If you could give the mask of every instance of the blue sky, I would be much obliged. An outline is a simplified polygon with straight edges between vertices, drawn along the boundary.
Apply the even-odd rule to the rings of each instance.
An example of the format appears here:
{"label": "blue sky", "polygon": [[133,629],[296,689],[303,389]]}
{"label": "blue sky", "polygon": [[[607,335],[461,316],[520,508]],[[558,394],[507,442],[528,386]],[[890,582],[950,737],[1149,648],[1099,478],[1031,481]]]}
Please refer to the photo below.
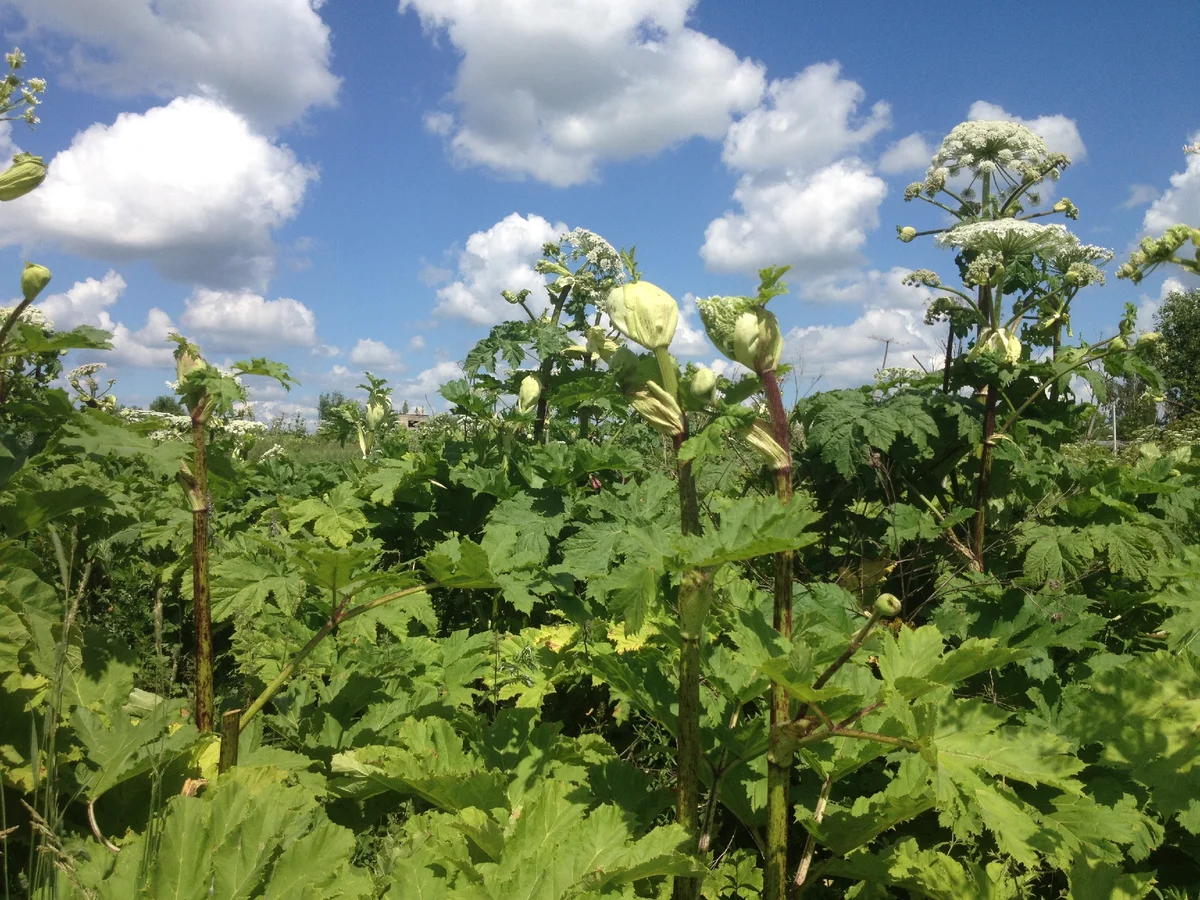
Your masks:
{"label": "blue sky", "polygon": [[[1069,196],[1083,212],[1073,231],[1124,256],[1141,234],[1181,220],[1200,224],[1200,158],[1180,151],[1200,130],[1200,108],[1190,101],[1199,72],[1200,4],[1143,6],[1070,2],[989,6],[987,18],[967,18],[962,4],[731,2],[674,0],[391,0],[158,0],[9,0],[0,7],[2,39],[30,57],[26,73],[49,80],[36,130],[14,121],[0,156],[17,148],[45,156],[51,171],[42,189],[0,208],[0,262],[15,274],[26,257],[55,271],[44,307],[59,325],[100,324],[116,331],[116,350],[107,357],[122,402],[142,404],[163,391],[170,372],[165,332],[177,328],[198,341],[216,363],[259,354],[288,362],[303,385],[290,395],[259,389],[260,413],[310,411],[320,391],[353,388],[367,368],[397,385],[397,399],[431,402],[474,340],[507,311],[498,290],[531,286],[538,247],[564,226],[593,229],[618,246],[636,245],[644,276],[679,297],[749,291],[759,265],[793,263],[792,296],[776,303],[804,389],[862,383],[880,362],[879,337],[892,338],[893,363],[936,359],[938,334],[922,325],[923,292],[899,284],[906,271],[925,266],[952,275],[952,257],[928,243],[899,244],[894,226],[937,227],[937,209],[902,201],[947,130],[967,118],[1018,118],[1075,159],[1049,198]],[[1112,278],[1076,301],[1076,328],[1089,339],[1111,330],[1127,300],[1152,313],[1168,272],[1135,287]],[[711,363],[717,356],[690,314],[673,348],[679,355]]]}

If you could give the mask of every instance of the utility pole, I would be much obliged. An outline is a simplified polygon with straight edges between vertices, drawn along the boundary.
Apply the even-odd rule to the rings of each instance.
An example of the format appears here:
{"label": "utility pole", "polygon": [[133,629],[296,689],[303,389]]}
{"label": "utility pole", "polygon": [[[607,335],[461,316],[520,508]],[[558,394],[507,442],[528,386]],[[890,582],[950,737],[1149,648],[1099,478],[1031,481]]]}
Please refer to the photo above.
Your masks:
{"label": "utility pole", "polygon": [[884,350],[883,361],[879,371],[886,369],[887,358],[891,343],[896,342],[895,338],[875,336],[877,335],[871,335],[868,339],[880,342],[884,344]]}

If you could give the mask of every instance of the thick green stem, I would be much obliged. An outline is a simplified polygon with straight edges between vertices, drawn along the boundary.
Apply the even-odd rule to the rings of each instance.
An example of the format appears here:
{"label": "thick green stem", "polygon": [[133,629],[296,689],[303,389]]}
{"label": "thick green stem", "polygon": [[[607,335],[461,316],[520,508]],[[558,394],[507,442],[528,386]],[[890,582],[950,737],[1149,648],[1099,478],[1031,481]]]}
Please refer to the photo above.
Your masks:
{"label": "thick green stem", "polygon": [[954,324],[952,316],[948,316],[949,319],[946,348],[943,372],[943,393],[950,394],[950,388],[951,368],[953,360],[954,338]]}
{"label": "thick green stem", "polygon": [[973,536],[973,552],[978,570],[983,572],[986,523],[986,509],[990,492],[990,473],[996,425],[996,410],[999,391],[995,386],[990,386],[986,395],[983,428],[983,441],[980,453],[980,469],[977,483],[976,502]]}
{"label": "thick green stem", "polygon": [[281,670],[278,676],[269,683],[249,707],[242,713],[239,724],[239,730],[243,732],[252,720],[287,682],[292,676],[300,664],[313,652],[320,643],[340,625],[356,617],[386,604],[428,590],[428,585],[419,585],[394,592],[347,610],[335,610],[333,615],[288,662]]}
{"label": "thick green stem", "polygon": [[192,480],[189,496],[193,522],[193,582],[195,645],[195,725],[200,732],[214,731],[215,726],[215,711],[212,632],[208,551],[208,532],[211,515],[211,506],[207,481],[206,447],[207,443],[207,416],[208,402],[206,398],[198,402],[191,414],[193,447]]}
{"label": "thick green stem", "polygon": [[700,698],[701,638],[704,618],[710,601],[711,571],[703,569],[693,569],[684,574],[679,593],[679,616],[681,628],[681,648],[679,668],[678,757],[677,821],[694,834],[698,833],[699,820],[701,747],[700,742]]}
{"label": "thick green stem", "polygon": [[[539,369],[539,382],[541,389],[537,405],[534,432],[534,442],[538,444],[545,443],[548,439],[547,429],[548,405],[548,383],[556,357],[552,356],[541,362]],[[551,324],[556,326],[560,319],[563,308],[571,289],[570,284],[561,290],[554,301],[551,317]]]}
{"label": "thick green stem", "polygon": [[0,349],[2,349],[9,333],[19,319],[21,315],[33,302],[33,298],[28,298],[21,301],[0,327]]}
{"label": "thick green stem", "polygon": [[[678,611],[681,639],[679,670],[677,745],[677,821],[699,840],[700,771],[701,757],[700,728],[700,696],[701,643],[705,618],[711,601],[712,570],[697,568],[683,573],[678,598]],[[689,432],[685,413],[682,432],[674,435],[682,533],[695,536],[701,532],[698,495],[690,461],[680,461],[677,454]],[[678,399],[678,379],[675,362],[664,347],[654,351],[660,370],[663,389]],[[702,879],[677,877],[673,885],[672,900],[699,900]]]}
{"label": "thick green stem", "polygon": [[[790,796],[792,751],[778,746],[773,739],[768,754],[766,860],[763,897],[767,900],[785,900],[788,878],[788,835],[790,823]],[[773,437],[783,450],[788,464],[774,473],[777,497],[786,504],[792,497],[790,426],[776,374],[773,369],[760,373],[772,425]],[[792,633],[792,601],[793,555],[790,550],[775,554],[773,625],[790,645]],[[784,685],[772,681],[770,691],[770,727],[773,738],[777,729],[790,723],[792,718],[791,699]]]}

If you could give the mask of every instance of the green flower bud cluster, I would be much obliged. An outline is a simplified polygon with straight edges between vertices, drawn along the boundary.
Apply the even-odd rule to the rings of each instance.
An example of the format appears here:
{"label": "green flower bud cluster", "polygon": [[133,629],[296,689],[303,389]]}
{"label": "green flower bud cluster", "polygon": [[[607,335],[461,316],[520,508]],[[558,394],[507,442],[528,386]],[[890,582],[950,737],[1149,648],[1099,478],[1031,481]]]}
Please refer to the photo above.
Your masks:
{"label": "green flower bud cluster", "polygon": [[175,355],[177,366],[177,383],[182,384],[190,373],[204,368],[207,364],[194,345],[186,344],[180,344],[175,351]]}
{"label": "green flower bud cluster", "polygon": [[919,269],[913,271],[908,275],[903,278],[902,283],[907,286],[924,286],[934,288],[941,287],[940,278],[937,273],[927,269]]}
{"label": "green flower bud cluster", "polygon": [[[1128,278],[1136,284],[1147,274],[1160,264],[1167,262],[1173,262],[1190,271],[1200,274],[1200,230],[1182,224],[1169,227],[1160,238],[1145,237],[1139,245],[1139,250],[1130,255],[1130,259],[1117,270],[1118,278]],[[1190,260],[1174,255],[1189,239],[1196,248],[1194,259]]]}
{"label": "green flower bud cluster", "polygon": [[907,226],[901,227],[897,226],[897,236],[900,241],[906,243],[912,242],[917,235],[917,230],[911,226]]}
{"label": "green flower bud cluster", "polygon": [[31,192],[43,182],[46,176],[46,169],[43,158],[25,153],[19,153],[14,156],[11,166],[0,175],[0,201],[9,201],[17,199]]}
{"label": "green flower bud cluster", "polygon": [[968,266],[963,280],[966,285],[977,286],[1002,283],[1005,271],[1002,254],[994,251],[988,251],[979,254]]}
{"label": "green flower bud cluster", "polygon": [[1055,203],[1052,211],[1064,213],[1068,219],[1077,220],[1079,216],[1079,209],[1072,203],[1070,199],[1064,197]]}
{"label": "green flower bud cluster", "polygon": [[629,339],[652,351],[667,349],[675,334],[679,317],[678,305],[670,295],[653,284],[643,281],[617,286],[609,294],[604,308],[615,328]]}
{"label": "green flower bud cluster", "polygon": [[755,299],[743,297],[711,297],[697,301],[702,321],[711,340],[724,355],[759,374],[774,370],[783,352],[783,337],[776,317]]}

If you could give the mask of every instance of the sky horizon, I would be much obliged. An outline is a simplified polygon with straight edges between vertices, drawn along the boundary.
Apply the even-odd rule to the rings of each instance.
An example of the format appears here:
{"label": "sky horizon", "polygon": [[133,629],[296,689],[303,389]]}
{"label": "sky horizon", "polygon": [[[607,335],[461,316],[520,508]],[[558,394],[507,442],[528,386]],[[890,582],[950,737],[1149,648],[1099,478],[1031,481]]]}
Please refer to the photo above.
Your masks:
{"label": "sky horizon", "polygon": [[606,4],[520,0],[209,0],[9,0],[0,7],[0,41],[27,54],[24,74],[48,81],[36,129],[18,121],[0,125],[0,164],[18,150],[44,156],[50,171],[41,189],[0,206],[0,255],[14,299],[24,258],[49,266],[55,277],[38,304],[61,328],[90,323],[114,332],[114,351],[70,358],[105,361],[122,403],[141,406],[168,390],[172,329],[188,335],[219,365],[255,354],[287,362],[301,385],[290,392],[253,385],[259,417],[298,412],[312,418],[320,392],[353,391],[367,369],[395,385],[395,401],[445,409],[436,387],[456,376],[468,348],[511,312],[499,291],[539,285],[532,268],[543,243],[581,226],[622,247],[636,245],[643,276],[678,298],[683,313],[673,352],[708,365],[720,357],[701,330],[693,297],[752,292],[758,267],[790,264],[791,294],[772,303],[787,333],[786,360],[799,366],[798,390],[853,386],[870,380],[890,339],[889,364],[928,365],[940,357],[941,329],[922,324],[928,291],[900,284],[917,267],[954,276],[953,256],[925,239],[901,244],[895,227],[935,228],[944,223],[935,207],[903,199],[947,131],[967,118],[1021,121],[1074,161],[1042,203],[1068,196],[1082,212],[1069,226],[1083,241],[1115,250],[1107,285],[1087,288],[1075,303],[1075,332],[1090,341],[1113,332],[1126,302],[1138,304],[1144,327],[1166,290],[1200,284],[1175,272],[1159,271],[1135,287],[1114,272],[1142,236],[1180,221],[1200,226],[1200,155],[1184,156],[1182,146],[1200,139],[1200,108],[1179,101],[1199,74],[1200,6],[1123,12],[1119,5],[1064,2],[1039,10],[1038,21],[967,20],[947,2],[829,6],[769,0],[751,6],[706,0],[611,0]]}

